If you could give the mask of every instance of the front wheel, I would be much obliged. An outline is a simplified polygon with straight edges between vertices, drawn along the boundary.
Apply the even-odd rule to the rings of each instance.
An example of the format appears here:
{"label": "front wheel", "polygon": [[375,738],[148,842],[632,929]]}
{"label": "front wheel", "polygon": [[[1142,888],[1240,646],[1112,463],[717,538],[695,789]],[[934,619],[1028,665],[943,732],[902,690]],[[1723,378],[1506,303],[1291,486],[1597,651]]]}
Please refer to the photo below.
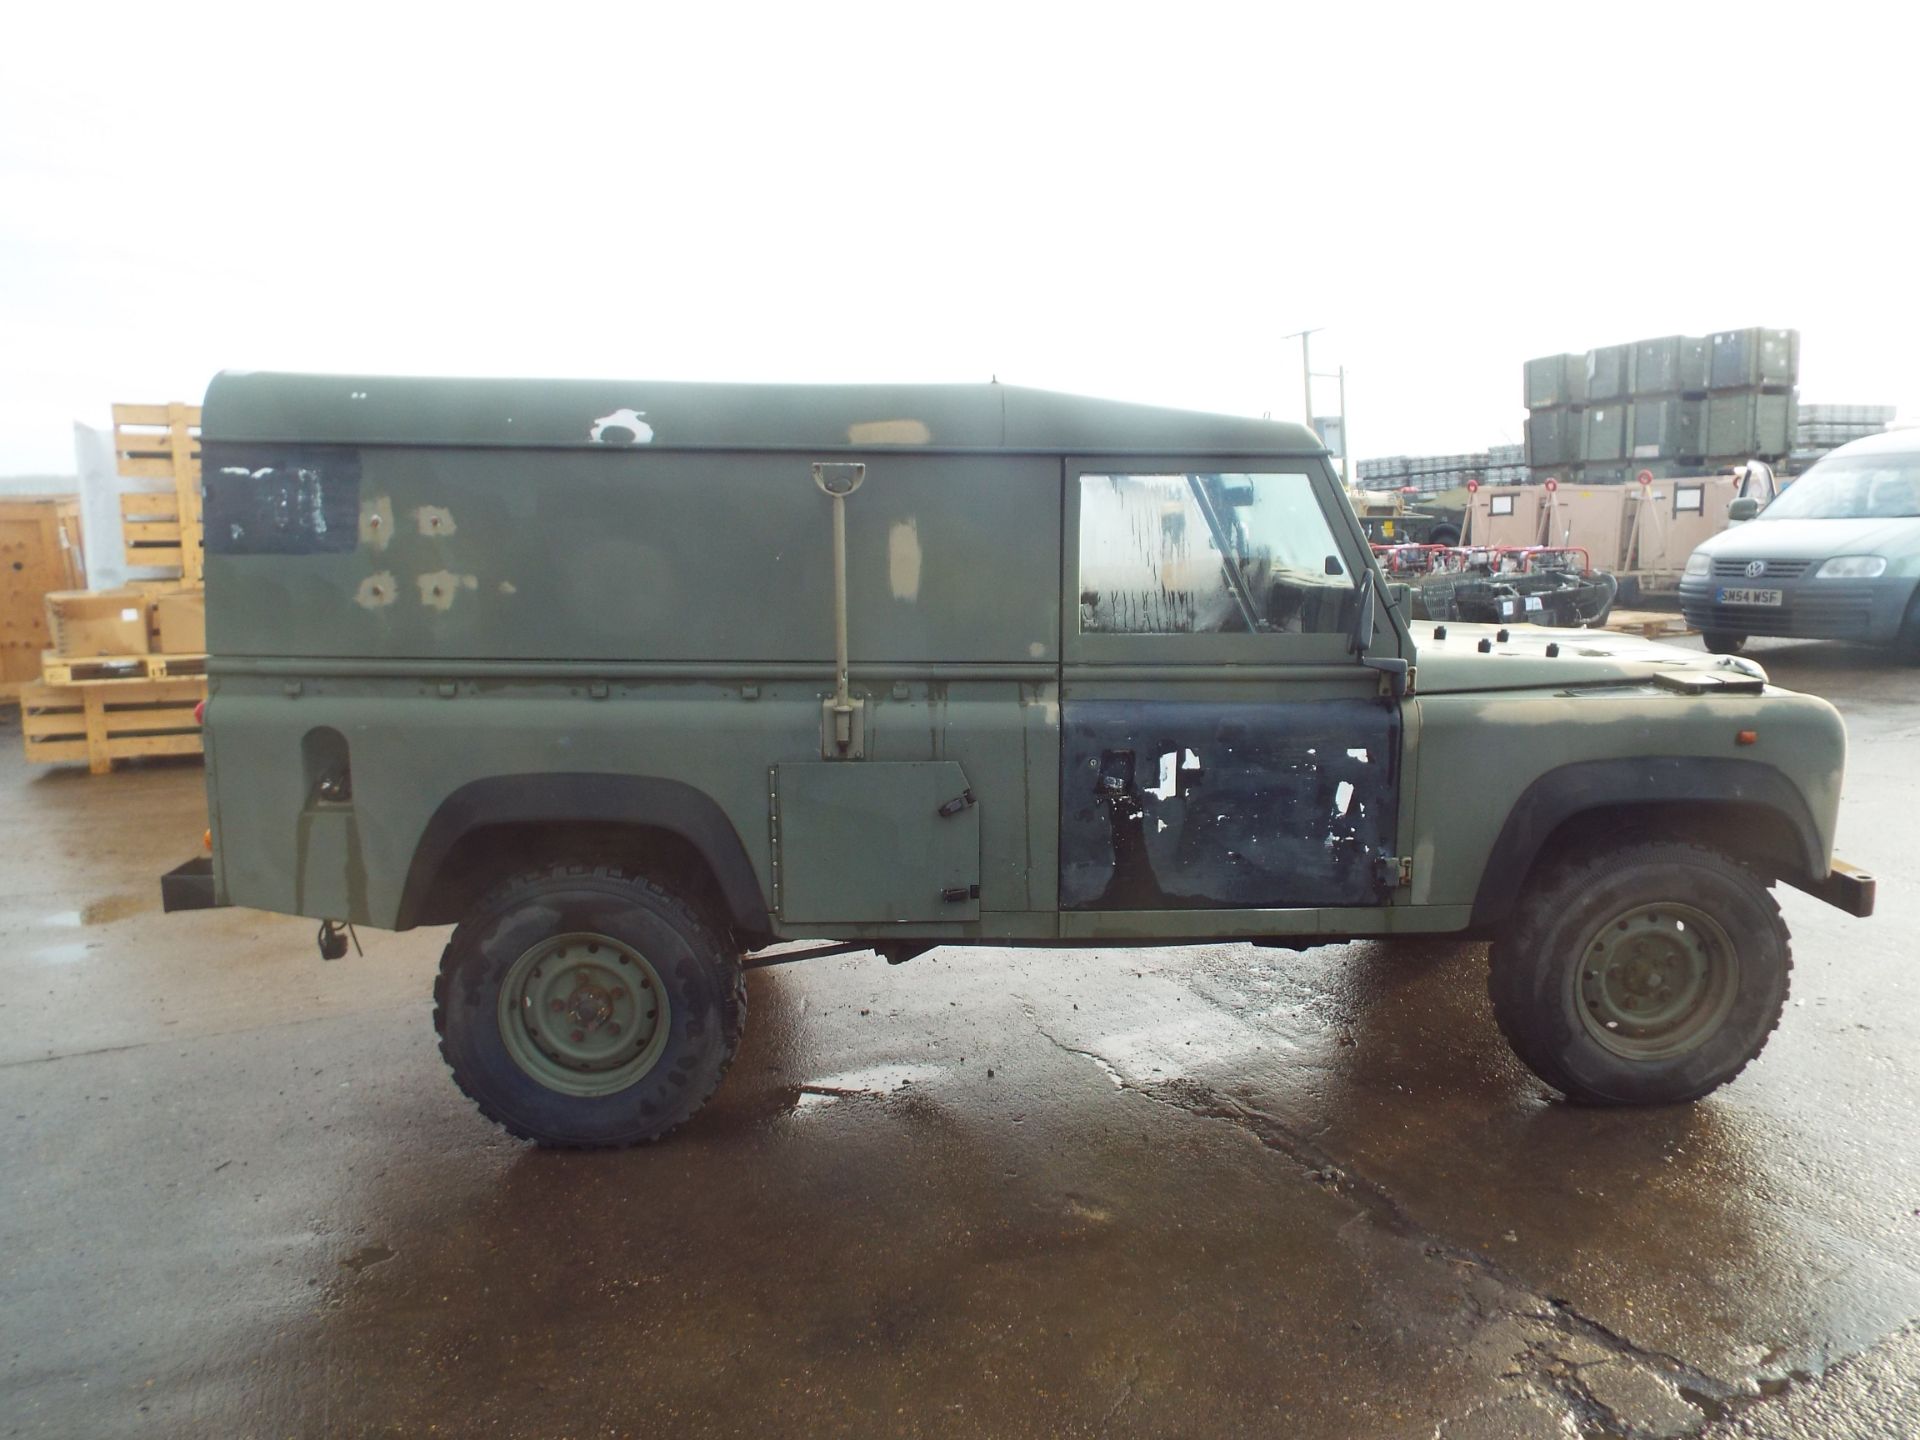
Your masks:
{"label": "front wheel", "polygon": [[1705,631],[1703,635],[1703,641],[1707,652],[1718,655],[1737,655],[1746,643],[1747,636],[1729,632]]}
{"label": "front wheel", "polygon": [[1759,1053],[1783,1013],[1791,965],[1789,937],[1772,897],[1756,876],[1721,853],[1683,842],[1629,844],[1557,864],[1533,880],[1509,930],[1491,949],[1489,987],[1496,1019],[1517,1055],[1536,1075],[1574,1100],[1596,1104],[1666,1104],[1695,1100],[1732,1079]]}
{"label": "front wheel", "polygon": [[516,1136],[554,1147],[625,1146],[659,1139],[690,1118],[719,1086],[744,1029],[746,996],[737,954],[695,909],[653,883],[608,866],[561,864],[511,879],[485,896],[456,929],[443,955],[435,990],[435,1020],[444,1056],[460,1089],[491,1119]]}

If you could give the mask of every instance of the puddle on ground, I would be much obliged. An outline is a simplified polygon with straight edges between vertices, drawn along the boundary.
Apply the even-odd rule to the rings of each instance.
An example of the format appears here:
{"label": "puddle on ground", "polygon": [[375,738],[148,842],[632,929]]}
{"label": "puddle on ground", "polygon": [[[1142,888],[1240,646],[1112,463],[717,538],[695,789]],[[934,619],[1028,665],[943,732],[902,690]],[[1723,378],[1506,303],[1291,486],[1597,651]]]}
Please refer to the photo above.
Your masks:
{"label": "puddle on ground", "polygon": [[80,924],[85,925],[106,924],[133,916],[152,908],[147,897],[137,893],[121,893],[89,903],[80,913]]}
{"label": "puddle on ground", "polygon": [[70,928],[108,924],[142,913],[153,908],[146,897],[137,893],[120,893],[90,902],[80,909],[55,912],[43,917],[43,923],[53,927]]}

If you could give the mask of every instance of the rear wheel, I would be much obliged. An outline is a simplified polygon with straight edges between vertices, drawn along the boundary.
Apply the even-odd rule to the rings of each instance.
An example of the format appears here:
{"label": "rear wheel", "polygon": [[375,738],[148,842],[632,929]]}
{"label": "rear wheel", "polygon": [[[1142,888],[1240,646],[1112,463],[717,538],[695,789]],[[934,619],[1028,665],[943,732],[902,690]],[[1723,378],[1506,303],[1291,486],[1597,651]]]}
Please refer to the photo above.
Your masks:
{"label": "rear wheel", "polygon": [[1730,1080],[1760,1052],[1784,1008],[1791,964],[1788,934],[1771,895],[1755,875],[1720,853],[1682,842],[1629,844],[1556,864],[1533,882],[1508,931],[1492,948],[1489,988],[1497,1021],[1516,1053],[1539,1077],[1574,1100],[1598,1104],[1662,1104],[1695,1100]]}
{"label": "rear wheel", "polygon": [[1719,655],[1731,655],[1738,654],[1746,643],[1747,637],[1737,633],[1708,631],[1703,633],[1703,642],[1708,652]]}
{"label": "rear wheel", "polygon": [[556,1147],[623,1146],[659,1139],[684,1122],[713,1094],[741,1038],[747,1005],[737,954],[696,910],[658,885],[608,866],[562,864],[512,879],[488,894],[456,929],[442,958],[435,994],[441,1049],[459,1086],[490,1119],[520,1137]]}

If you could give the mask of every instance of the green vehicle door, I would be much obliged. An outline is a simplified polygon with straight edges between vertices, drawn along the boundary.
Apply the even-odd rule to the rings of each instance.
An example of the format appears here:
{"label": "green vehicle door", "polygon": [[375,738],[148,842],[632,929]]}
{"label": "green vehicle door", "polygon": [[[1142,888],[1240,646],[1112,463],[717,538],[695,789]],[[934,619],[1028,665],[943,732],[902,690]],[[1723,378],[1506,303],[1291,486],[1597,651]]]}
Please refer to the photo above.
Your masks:
{"label": "green vehicle door", "polygon": [[[1126,462],[1105,458],[1067,464],[1059,902],[1063,911],[1281,910],[1379,906],[1396,886],[1402,719],[1398,702],[1350,647],[1368,557],[1350,515],[1335,508],[1330,483],[1312,460],[1160,458]],[[1391,654],[1398,638],[1382,624],[1375,647]]]}

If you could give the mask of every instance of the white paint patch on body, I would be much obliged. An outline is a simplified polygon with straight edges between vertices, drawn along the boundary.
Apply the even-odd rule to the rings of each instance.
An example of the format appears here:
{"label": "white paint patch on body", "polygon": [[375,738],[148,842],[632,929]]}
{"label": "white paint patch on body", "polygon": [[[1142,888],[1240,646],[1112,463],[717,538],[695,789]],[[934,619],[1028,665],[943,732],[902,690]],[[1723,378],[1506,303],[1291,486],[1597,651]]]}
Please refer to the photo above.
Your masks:
{"label": "white paint patch on body", "polygon": [[1370,763],[1370,751],[1365,748],[1351,748],[1346,751],[1348,758],[1356,759],[1364,763]]}
{"label": "white paint patch on body", "polygon": [[642,419],[645,413],[629,408],[621,408],[592,422],[588,438],[591,443],[630,443],[616,436],[610,441],[608,431],[624,431],[632,436],[632,443],[649,443],[654,437],[653,427]]}
{"label": "white paint patch on body", "polygon": [[390,497],[377,497],[362,504],[360,517],[359,538],[362,544],[376,550],[385,550],[393,536],[393,512]]}
{"label": "white paint patch on body", "polygon": [[390,572],[382,572],[367,577],[361,582],[355,597],[355,603],[366,609],[377,609],[393,603],[399,593],[395,576]]}
{"label": "white paint patch on body", "polygon": [[852,423],[848,428],[848,442],[855,446],[893,444],[924,445],[931,441],[930,429],[924,421],[913,419],[892,419]]}
{"label": "white paint patch on body", "polygon": [[446,507],[425,505],[416,508],[414,513],[420,534],[428,536],[442,536],[454,534],[456,528],[452,513]]}
{"label": "white paint patch on body", "polygon": [[911,602],[917,600],[920,588],[922,567],[922,549],[917,530],[917,519],[910,518],[896,523],[890,527],[888,542],[888,569],[891,592],[896,600]]}
{"label": "white paint patch on body", "polygon": [[1184,770],[1194,771],[1201,769],[1201,763],[1196,753],[1190,749],[1186,749],[1180,766]]}
{"label": "white paint patch on body", "polygon": [[1178,792],[1177,773],[1176,769],[1177,753],[1170,751],[1162,754],[1159,759],[1159,785],[1148,789],[1144,792],[1164,801],[1173,798]]}
{"label": "white paint patch on body", "polygon": [[416,581],[420,589],[422,605],[444,612],[449,610],[458,592],[462,589],[477,589],[478,579],[473,575],[460,575],[445,570],[417,576]]}
{"label": "white paint patch on body", "polygon": [[1340,781],[1336,789],[1335,804],[1335,810],[1337,814],[1344,817],[1348,812],[1354,796],[1354,787],[1350,781]]}

